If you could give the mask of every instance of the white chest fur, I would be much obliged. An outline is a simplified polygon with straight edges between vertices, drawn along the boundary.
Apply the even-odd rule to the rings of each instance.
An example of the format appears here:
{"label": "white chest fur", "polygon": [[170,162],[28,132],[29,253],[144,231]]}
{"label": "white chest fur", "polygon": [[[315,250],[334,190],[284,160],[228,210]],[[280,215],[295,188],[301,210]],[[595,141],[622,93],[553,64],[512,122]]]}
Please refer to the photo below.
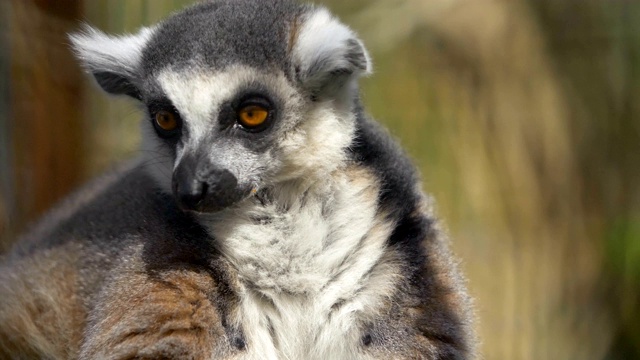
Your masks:
{"label": "white chest fur", "polygon": [[322,184],[302,189],[299,184],[282,187],[269,204],[262,204],[256,200],[207,220],[208,227],[218,242],[221,251],[237,270],[242,286],[240,310],[234,317],[243,330],[247,341],[246,357],[254,359],[339,359],[364,357],[361,341],[363,323],[376,314],[382,303],[393,291],[399,270],[393,254],[384,246],[393,226],[377,210],[377,183],[372,175],[358,168],[346,171],[341,171]]}

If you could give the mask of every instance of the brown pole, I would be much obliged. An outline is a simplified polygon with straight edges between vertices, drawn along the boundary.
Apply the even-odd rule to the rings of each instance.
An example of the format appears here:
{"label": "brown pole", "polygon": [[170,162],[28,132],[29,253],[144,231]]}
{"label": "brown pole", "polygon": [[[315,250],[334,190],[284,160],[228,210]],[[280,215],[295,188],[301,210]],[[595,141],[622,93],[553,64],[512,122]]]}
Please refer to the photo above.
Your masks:
{"label": "brown pole", "polygon": [[12,232],[21,230],[24,225],[45,211],[80,182],[83,171],[83,150],[82,97],[81,74],[68,45],[67,33],[75,27],[81,14],[81,1],[71,0],[11,0],[9,14],[9,38],[10,99],[9,126],[11,134],[11,164],[13,175],[10,198],[5,200]]}

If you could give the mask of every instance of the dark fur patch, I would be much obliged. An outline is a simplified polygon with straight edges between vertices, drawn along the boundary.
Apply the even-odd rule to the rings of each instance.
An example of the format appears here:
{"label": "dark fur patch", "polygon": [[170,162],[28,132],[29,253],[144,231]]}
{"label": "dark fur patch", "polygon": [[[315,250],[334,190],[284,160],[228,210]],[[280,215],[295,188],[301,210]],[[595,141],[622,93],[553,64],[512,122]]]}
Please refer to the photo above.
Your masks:
{"label": "dark fur patch", "polygon": [[[349,148],[353,161],[371,169],[380,180],[381,187],[379,196],[380,206],[389,213],[391,218],[399,220],[408,219],[408,215],[415,211],[420,201],[417,185],[419,182],[415,168],[409,159],[388,133],[378,124],[367,117],[359,101],[356,102],[354,111],[357,115],[356,131],[355,136]],[[401,242],[406,242],[412,239],[405,234],[411,229],[420,228],[408,224],[403,228],[397,227],[389,241],[389,246]]]}
{"label": "dark fur patch", "polygon": [[140,91],[129,79],[122,75],[110,72],[94,72],[93,75],[97,83],[108,93],[116,95],[126,95],[134,98],[138,100],[142,99]]}
{"label": "dark fur patch", "polygon": [[401,287],[393,306],[398,308],[389,312],[389,316],[377,324],[380,339],[391,339],[405,331],[417,340],[408,342],[399,340],[381,345],[385,349],[395,346],[403,347],[402,352],[425,354],[431,353],[433,359],[465,359],[471,356],[475,349],[470,301],[445,237],[435,226],[435,220],[424,212],[416,170],[410,161],[386,131],[365,116],[359,103],[356,108],[358,114],[356,136],[350,147],[354,161],[372,170],[381,180],[381,189],[379,195],[380,212],[387,213],[396,225],[388,241],[388,246],[398,251],[404,263],[405,285]]}

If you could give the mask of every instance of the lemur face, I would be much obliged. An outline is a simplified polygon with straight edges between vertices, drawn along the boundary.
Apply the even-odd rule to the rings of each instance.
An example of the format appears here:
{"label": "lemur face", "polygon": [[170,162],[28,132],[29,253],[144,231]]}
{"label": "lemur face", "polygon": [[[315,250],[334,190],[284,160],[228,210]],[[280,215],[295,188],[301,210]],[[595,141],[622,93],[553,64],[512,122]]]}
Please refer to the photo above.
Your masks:
{"label": "lemur face", "polygon": [[172,192],[183,209],[201,212],[214,212],[233,205],[265,188],[281,182],[322,177],[343,162],[344,151],[351,141],[353,129],[352,108],[357,76],[370,70],[370,64],[365,50],[352,31],[332,17],[326,10],[285,1],[236,0],[202,3],[172,17],[157,26],[126,37],[110,37],[91,29],[71,37],[77,52],[100,85],[109,93],[130,95],[142,103],[147,115],[143,125],[143,150],[148,168],[164,190]]}
{"label": "lemur face", "polygon": [[[148,119],[144,124],[144,146],[147,154],[158,154],[158,162],[165,158],[162,171],[171,174],[171,189],[182,208],[204,212],[215,211],[230,206],[278,180],[285,165],[286,150],[282,146],[289,134],[296,131],[309,105],[299,91],[292,87],[282,72],[267,72],[263,69],[237,65],[215,71],[205,66],[195,65],[181,70],[175,70],[171,67],[164,68],[149,79],[147,89],[153,88],[157,91],[142,94],[147,109]],[[155,163],[155,177],[162,177],[160,163]]]}

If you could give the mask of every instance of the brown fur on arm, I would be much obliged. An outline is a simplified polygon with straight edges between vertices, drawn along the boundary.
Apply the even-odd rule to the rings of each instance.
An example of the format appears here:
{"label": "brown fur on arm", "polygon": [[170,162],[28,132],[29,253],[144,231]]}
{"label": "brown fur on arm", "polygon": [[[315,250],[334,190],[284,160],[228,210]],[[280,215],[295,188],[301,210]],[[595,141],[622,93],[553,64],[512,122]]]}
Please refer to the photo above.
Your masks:
{"label": "brown fur on arm", "polygon": [[25,359],[29,358],[56,359],[64,359],[77,358],[82,336],[82,330],[85,319],[85,311],[77,296],[77,271],[70,265],[74,252],[67,249],[57,249],[44,252],[35,257],[17,260],[12,264],[0,267],[0,359]]}
{"label": "brown fur on arm", "polygon": [[99,305],[90,316],[90,323],[86,341],[82,348],[80,359],[205,359],[227,357],[232,351],[228,337],[215,302],[216,283],[208,273],[197,269],[177,268],[163,271],[156,274],[145,272],[120,272],[117,278],[104,290],[99,298]]}

